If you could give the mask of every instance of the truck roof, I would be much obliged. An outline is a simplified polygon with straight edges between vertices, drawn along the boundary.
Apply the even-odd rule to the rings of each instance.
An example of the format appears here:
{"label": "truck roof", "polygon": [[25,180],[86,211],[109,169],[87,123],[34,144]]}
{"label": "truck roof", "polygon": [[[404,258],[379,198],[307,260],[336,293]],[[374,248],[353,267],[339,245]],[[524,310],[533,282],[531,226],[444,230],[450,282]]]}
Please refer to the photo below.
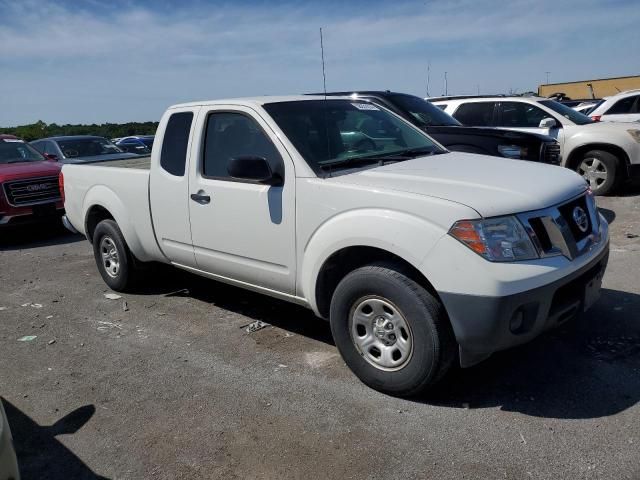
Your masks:
{"label": "truck roof", "polygon": [[[317,100],[324,100],[325,98],[323,94],[319,95],[299,95],[277,96],[268,96],[246,97],[201,101],[189,102],[180,104],[172,105],[169,109],[198,106],[217,105],[231,104],[249,106],[260,106],[270,103]],[[349,97],[345,96],[344,99],[350,99]],[[332,100],[337,97],[332,96]]]}

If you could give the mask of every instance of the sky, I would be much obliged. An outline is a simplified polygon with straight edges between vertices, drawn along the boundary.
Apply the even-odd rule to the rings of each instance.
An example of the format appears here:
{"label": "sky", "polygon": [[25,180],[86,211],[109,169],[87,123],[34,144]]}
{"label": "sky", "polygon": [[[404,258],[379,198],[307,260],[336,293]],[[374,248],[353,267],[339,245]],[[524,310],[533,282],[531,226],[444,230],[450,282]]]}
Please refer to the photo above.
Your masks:
{"label": "sky", "polygon": [[168,105],[189,101],[259,95],[278,95],[322,91],[323,85],[319,30],[323,28],[327,90],[388,89],[424,96],[444,94],[444,71],[448,72],[448,94],[523,92],[533,90],[547,79],[556,82],[640,74],[640,9],[637,0],[531,0],[350,1],[322,0],[314,2],[286,1],[120,0],[103,1],[0,0],[0,127],[14,126],[42,120],[48,123],[95,123],[158,120]]}

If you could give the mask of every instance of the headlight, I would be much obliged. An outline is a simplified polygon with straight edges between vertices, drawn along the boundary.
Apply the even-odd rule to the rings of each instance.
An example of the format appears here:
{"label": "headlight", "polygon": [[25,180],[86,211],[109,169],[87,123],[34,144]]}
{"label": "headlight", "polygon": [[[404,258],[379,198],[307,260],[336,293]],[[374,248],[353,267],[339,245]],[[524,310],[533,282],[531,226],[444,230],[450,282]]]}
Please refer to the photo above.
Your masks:
{"label": "headlight", "polygon": [[515,145],[498,145],[498,150],[501,155],[507,158],[522,159],[526,158],[528,151],[526,147],[522,147]]}
{"label": "headlight", "polygon": [[503,262],[534,259],[539,258],[538,254],[530,238],[522,225],[517,218],[510,216],[490,219],[472,220],[464,220],[456,222],[450,230],[449,234],[483,257],[490,261]]}
{"label": "headlight", "polygon": [[633,138],[636,142],[640,143],[640,130],[634,129],[628,129],[627,131]]}

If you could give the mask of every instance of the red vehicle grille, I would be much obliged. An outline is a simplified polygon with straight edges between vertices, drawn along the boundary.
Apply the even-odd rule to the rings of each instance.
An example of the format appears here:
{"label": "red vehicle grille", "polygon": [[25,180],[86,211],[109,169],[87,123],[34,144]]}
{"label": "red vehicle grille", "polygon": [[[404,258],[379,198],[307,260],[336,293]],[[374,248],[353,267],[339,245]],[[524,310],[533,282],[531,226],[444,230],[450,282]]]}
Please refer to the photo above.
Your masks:
{"label": "red vehicle grille", "polygon": [[8,203],[13,206],[28,206],[59,201],[61,199],[58,184],[58,176],[44,177],[6,182],[3,186]]}

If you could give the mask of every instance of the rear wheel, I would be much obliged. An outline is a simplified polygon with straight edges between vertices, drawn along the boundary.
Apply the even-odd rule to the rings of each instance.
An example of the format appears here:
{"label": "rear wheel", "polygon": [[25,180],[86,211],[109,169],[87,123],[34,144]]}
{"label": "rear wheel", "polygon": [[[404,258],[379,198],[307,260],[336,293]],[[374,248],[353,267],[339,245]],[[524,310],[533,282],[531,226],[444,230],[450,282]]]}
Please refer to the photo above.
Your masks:
{"label": "rear wheel", "polygon": [[94,255],[98,269],[105,283],[112,289],[116,291],[125,291],[131,288],[135,283],[139,274],[139,270],[121,232],[117,224],[114,220],[108,219],[100,222],[95,229],[93,236],[93,241]]}
{"label": "rear wheel", "polygon": [[621,180],[620,169],[620,161],[616,156],[608,152],[600,150],[593,150],[585,153],[577,167],[577,171],[587,182],[594,193],[598,195],[604,195],[613,192]]}
{"label": "rear wheel", "polygon": [[413,280],[397,266],[390,264],[373,264],[358,269],[348,274],[339,284],[332,298],[330,316],[331,329],[337,346],[349,368],[367,385],[382,392],[403,396],[415,395],[437,382],[449,369],[455,361],[456,345],[452,330],[443,307],[437,299],[424,288]]}

